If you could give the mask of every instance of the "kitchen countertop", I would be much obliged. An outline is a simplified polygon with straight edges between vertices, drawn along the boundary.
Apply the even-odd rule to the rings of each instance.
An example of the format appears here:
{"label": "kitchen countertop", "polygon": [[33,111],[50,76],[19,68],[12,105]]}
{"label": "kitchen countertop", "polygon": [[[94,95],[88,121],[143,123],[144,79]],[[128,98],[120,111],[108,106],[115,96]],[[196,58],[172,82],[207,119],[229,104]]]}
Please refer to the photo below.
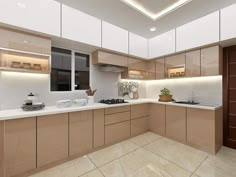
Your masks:
{"label": "kitchen countertop", "polygon": [[24,111],[20,109],[0,110],[0,121],[2,120],[6,120],[22,118],[39,116],[57,114],[64,113],[81,111],[99,109],[114,107],[129,105],[139,104],[146,103],[162,104],[169,105],[184,107],[195,108],[211,110],[215,110],[223,106],[221,105],[216,106],[200,105],[195,105],[181,104],[170,102],[161,102],[156,99],[140,99],[136,100],[126,100],[128,103],[108,105],[100,103],[89,104],[85,106],[74,106],[66,108],[58,108],[55,106],[46,106],[43,110],[35,111]]}

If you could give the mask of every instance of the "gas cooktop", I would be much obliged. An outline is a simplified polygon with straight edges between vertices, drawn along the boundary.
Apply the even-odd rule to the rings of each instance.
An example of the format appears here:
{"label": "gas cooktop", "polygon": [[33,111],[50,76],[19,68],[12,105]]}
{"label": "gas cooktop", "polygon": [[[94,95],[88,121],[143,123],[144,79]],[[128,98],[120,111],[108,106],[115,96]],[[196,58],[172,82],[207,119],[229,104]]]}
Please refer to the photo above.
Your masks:
{"label": "gas cooktop", "polygon": [[127,102],[123,99],[102,99],[104,100],[100,100],[99,103],[110,104],[116,104],[129,103]]}

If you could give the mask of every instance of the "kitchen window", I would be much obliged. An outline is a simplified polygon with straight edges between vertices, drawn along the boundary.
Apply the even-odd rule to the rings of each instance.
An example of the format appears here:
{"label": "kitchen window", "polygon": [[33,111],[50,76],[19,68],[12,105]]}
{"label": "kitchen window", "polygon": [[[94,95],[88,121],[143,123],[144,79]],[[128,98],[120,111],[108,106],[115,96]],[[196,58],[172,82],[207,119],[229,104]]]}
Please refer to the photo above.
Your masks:
{"label": "kitchen window", "polygon": [[51,66],[51,73],[50,90],[53,91],[60,91],[58,92],[64,91],[85,90],[89,88],[90,82],[90,55],[82,53],[72,51],[72,50],[63,49],[54,47],[52,47]]}

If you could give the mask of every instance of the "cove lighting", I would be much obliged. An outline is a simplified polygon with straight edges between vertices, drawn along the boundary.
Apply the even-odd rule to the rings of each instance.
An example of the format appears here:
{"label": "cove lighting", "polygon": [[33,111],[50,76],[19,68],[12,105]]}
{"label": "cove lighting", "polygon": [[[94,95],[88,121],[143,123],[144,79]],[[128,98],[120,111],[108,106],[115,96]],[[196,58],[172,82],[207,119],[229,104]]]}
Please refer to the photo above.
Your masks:
{"label": "cove lighting", "polygon": [[153,20],[155,21],[160,18],[166,15],[179,8],[193,0],[179,0],[166,8],[161,11],[157,13],[154,13],[150,11],[147,9],[136,0],[120,0],[125,3],[131,7],[137,10],[143,14],[147,16]]}

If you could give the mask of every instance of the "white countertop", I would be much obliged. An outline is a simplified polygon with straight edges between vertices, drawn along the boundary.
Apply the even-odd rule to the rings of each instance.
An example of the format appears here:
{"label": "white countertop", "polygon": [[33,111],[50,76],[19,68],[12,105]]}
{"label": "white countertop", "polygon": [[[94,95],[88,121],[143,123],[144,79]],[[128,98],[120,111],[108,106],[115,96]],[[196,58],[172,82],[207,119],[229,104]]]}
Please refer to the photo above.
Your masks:
{"label": "white countertop", "polygon": [[149,103],[170,105],[177,106],[193,108],[205,109],[210,110],[215,110],[223,106],[221,105],[212,106],[202,105],[197,105],[179,104],[171,102],[160,102],[156,99],[139,99],[137,100],[125,100],[129,102],[130,103],[108,105],[100,103],[96,103],[89,105],[78,107],[80,106],[74,106],[66,108],[58,108],[55,106],[46,106],[43,110],[35,111],[24,111],[20,109],[0,110],[0,121],[2,120],[6,120],[22,118],[39,116],[55,114],[73,112],[81,111],[98,109],[114,107],[121,106],[136,104]]}

